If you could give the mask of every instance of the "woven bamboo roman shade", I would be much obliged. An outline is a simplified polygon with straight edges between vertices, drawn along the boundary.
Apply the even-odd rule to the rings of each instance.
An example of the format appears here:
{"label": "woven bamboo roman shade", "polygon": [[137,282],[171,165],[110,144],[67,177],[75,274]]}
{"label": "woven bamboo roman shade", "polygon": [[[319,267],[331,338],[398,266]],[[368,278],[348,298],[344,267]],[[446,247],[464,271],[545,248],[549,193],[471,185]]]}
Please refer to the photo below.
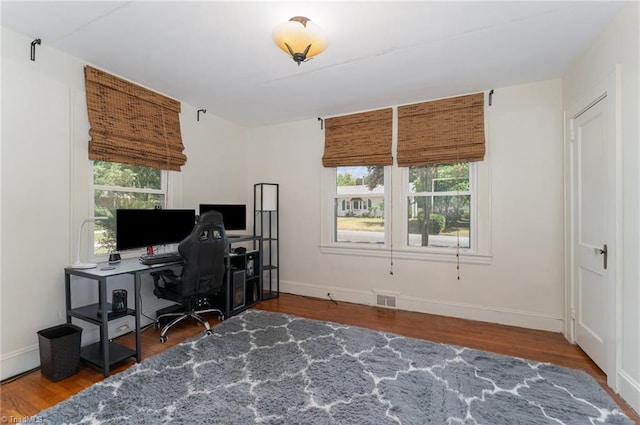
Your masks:
{"label": "woven bamboo roman shade", "polygon": [[484,159],[485,149],[484,120],[484,92],[469,95],[398,107],[398,140],[397,153],[399,166],[413,166],[480,161]]}
{"label": "woven bamboo roman shade", "polygon": [[323,167],[391,165],[394,161],[391,153],[392,141],[392,108],[385,109],[325,119],[325,141],[324,154],[322,159]]}
{"label": "woven bamboo roman shade", "polygon": [[87,105],[90,125],[89,159],[179,171],[181,166],[185,164],[187,158],[183,153],[184,147],[182,143],[179,116],[182,107],[179,102],[89,66],[85,66],[85,78]]}

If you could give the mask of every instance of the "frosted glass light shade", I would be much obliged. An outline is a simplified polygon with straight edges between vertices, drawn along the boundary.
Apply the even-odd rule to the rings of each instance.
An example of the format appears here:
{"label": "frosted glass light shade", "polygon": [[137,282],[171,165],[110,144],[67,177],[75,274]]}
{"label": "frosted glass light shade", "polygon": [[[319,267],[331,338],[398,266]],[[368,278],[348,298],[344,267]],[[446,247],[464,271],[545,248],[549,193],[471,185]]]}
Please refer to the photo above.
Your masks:
{"label": "frosted glass light shade", "polygon": [[273,40],[279,48],[289,55],[299,64],[320,53],[326,49],[328,41],[324,33],[321,28],[306,17],[296,16],[287,21],[280,24],[275,27],[272,34]]}

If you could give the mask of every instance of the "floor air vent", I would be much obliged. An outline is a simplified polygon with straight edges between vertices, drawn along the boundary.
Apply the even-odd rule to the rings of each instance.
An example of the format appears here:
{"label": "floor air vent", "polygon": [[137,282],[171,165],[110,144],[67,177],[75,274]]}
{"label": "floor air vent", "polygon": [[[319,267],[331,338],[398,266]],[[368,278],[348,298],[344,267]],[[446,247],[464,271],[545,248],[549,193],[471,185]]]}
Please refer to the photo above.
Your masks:
{"label": "floor air vent", "polygon": [[389,295],[377,294],[376,297],[376,305],[381,307],[392,308],[396,308],[397,302],[396,304],[397,298],[397,297],[393,295]]}

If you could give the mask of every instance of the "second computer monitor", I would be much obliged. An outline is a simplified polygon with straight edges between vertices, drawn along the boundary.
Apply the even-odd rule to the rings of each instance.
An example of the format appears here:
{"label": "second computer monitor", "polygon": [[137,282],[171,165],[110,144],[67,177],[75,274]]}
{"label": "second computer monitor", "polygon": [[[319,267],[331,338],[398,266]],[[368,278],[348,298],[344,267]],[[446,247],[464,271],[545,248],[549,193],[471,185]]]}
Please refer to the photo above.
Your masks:
{"label": "second computer monitor", "polygon": [[220,212],[223,218],[224,227],[226,231],[242,231],[246,230],[246,204],[199,204],[199,211],[200,215],[212,210]]}

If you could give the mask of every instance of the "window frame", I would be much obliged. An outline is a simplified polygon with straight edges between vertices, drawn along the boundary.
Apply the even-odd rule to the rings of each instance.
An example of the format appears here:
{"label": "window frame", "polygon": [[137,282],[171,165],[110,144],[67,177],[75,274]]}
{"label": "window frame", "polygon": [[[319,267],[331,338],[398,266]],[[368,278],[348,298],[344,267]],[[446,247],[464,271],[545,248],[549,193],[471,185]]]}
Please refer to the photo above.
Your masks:
{"label": "window frame", "polygon": [[[164,195],[164,202],[161,208],[168,208],[172,205],[171,198],[171,194],[169,181],[172,174],[178,173],[160,169],[160,189],[140,188],[94,184],[94,161],[89,159],[89,207],[90,215],[93,216],[95,211],[95,193],[97,190],[121,192],[134,193],[142,193],[149,194]],[[90,222],[90,228],[88,232],[89,243],[88,247],[95,247],[95,224]],[[123,258],[133,258],[137,257],[144,252],[144,248],[139,250],[132,250],[121,254]],[[89,256],[96,261],[103,261],[108,258],[108,254],[100,255],[96,255],[95,248],[89,252]]]}
{"label": "window frame", "polygon": [[[321,205],[323,205],[321,216],[321,238],[321,252],[340,253],[366,256],[376,252],[382,252],[387,251],[390,243],[390,228],[388,219],[389,215],[389,203],[386,202],[388,194],[387,188],[391,183],[392,166],[384,166],[384,182],[385,192],[384,196],[385,202],[384,218],[385,216],[383,243],[336,242],[337,231],[335,215],[337,211],[337,206],[336,202],[340,199],[337,193],[337,175],[338,167],[323,167],[323,175],[321,191],[322,197]],[[350,201],[345,200],[347,205],[353,207]],[[348,207],[346,211],[350,211]]]}
{"label": "window frame", "polygon": [[[420,196],[447,196],[456,195],[458,192],[411,192],[409,185],[409,167],[397,167],[401,169],[402,177],[402,198],[403,202],[402,215],[405,219],[403,221],[403,249],[446,254],[457,251],[458,247],[415,246],[409,245],[408,242],[408,211],[408,198]],[[469,185],[470,205],[469,207],[471,216],[469,233],[470,243],[470,247],[459,247],[459,252],[463,254],[474,254],[477,252],[478,222],[477,194],[478,162],[468,162],[469,166]]]}
{"label": "window frame", "polygon": [[401,259],[432,262],[445,262],[454,263],[459,261],[464,264],[478,264],[487,265],[492,263],[491,242],[491,204],[490,181],[490,158],[487,154],[484,161],[470,163],[470,191],[472,191],[472,214],[475,225],[470,231],[473,247],[460,249],[459,257],[456,256],[456,249],[435,247],[411,247],[406,244],[407,220],[408,167],[399,167],[395,164],[385,167],[385,186],[384,209],[385,218],[391,217],[385,220],[385,244],[364,244],[334,241],[335,231],[334,208],[336,196],[336,187],[337,167],[323,167],[321,174],[320,206],[321,204],[320,243],[320,254],[349,255],[364,257],[375,257]]}

